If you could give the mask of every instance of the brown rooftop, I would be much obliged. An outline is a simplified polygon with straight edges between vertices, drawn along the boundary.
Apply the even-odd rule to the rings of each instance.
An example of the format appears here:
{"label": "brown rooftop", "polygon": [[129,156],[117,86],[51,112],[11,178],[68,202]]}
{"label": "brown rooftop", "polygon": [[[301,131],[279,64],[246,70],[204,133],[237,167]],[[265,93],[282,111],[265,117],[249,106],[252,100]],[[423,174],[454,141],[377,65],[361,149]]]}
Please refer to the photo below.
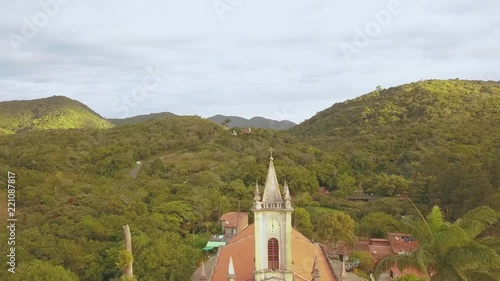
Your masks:
{"label": "brown rooftop", "polygon": [[248,213],[244,212],[228,212],[230,213],[225,213],[220,219],[220,221],[224,221],[223,226],[234,227],[235,227],[243,222],[249,223],[248,222]]}

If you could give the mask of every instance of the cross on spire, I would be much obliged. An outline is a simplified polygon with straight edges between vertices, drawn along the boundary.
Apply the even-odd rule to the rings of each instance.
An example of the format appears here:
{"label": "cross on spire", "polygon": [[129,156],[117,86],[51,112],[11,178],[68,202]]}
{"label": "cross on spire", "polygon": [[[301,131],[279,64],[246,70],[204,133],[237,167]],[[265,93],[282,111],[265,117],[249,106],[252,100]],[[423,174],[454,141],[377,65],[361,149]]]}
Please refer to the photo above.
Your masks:
{"label": "cross on spire", "polygon": [[273,155],[272,154],[274,150],[273,147],[271,147],[269,148],[270,154],[270,159],[273,160]]}

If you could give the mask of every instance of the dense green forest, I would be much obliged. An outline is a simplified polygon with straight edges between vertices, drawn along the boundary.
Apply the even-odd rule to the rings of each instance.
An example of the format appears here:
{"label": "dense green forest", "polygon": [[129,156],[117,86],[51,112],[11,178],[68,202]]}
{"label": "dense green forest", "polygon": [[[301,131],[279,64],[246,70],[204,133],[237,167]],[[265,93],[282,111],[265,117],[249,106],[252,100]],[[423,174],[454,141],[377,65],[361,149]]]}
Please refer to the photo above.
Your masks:
{"label": "dense green forest", "polygon": [[[398,195],[407,193],[422,211],[427,213],[435,203],[442,208],[446,219],[454,220],[470,210],[486,204],[498,211],[500,207],[500,83],[452,80],[448,81],[425,81],[388,89],[379,89],[367,95],[335,105],[289,131],[254,129],[251,134],[232,135],[224,126],[199,117],[175,116],[104,129],[92,127],[52,131],[40,130],[0,136],[1,203],[6,197],[6,171],[15,172],[17,179],[17,240],[18,280],[30,280],[32,276],[61,276],[60,280],[119,280],[121,273],[118,263],[124,240],[122,225],[129,224],[132,233],[134,272],[139,280],[187,280],[204,256],[202,249],[209,235],[220,232],[218,220],[222,213],[237,210],[250,211],[255,183],[264,184],[269,158],[269,147],[273,146],[276,169],[279,181],[288,180],[295,209],[292,222],[301,232],[316,240],[334,242],[355,236],[383,238],[386,232],[401,230],[401,216],[417,216],[416,211],[408,201]],[[385,197],[368,203],[348,202],[346,197],[361,190]],[[0,280],[8,280],[12,275],[5,270],[0,272]],[[1,231],[0,240],[7,241],[7,233]],[[3,222],[7,221],[3,208],[0,213]],[[6,255],[1,255],[0,262],[6,264]],[[318,192],[324,186],[330,193]]]}
{"label": "dense green forest", "polygon": [[207,118],[208,119],[215,122],[219,124],[226,123],[228,127],[237,127],[242,128],[246,127],[255,128],[271,129],[282,130],[287,130],[292,127],[298,125],[288,120],[281,120],[281,121],[269,119],[262,117],[255,117],[248,119],[236,116],[216,115],[211,117]]}
{"label": "dense green forest", "polygon": [[[258,128],[269,129],[286,130],[296,125],[296,124],[290,121],[286,120],[279,121],[265,118],[261,117],[255,117],[248,119],[242,117],[234,116],[217,115],[206,118],[218,124],[224,124],[231,128],[235,127],[242,128]],[[176,116],[175,114],[168,112],[163,112],[159,113],[153,113],[146,115],[140,115],[128,118],[120,119],[112,119],[114,118],[106,119],[115,125],[119,126],[124,125],[135,124],[146,121],[151,120],[160,120],[169,117]]]}
{"label": "dense green forest", "polygon": [[[324,181],[335,183],[339,175],[348,174],[350,170],[346,162],[299,142],[292,136],[282,131],[256,129],[253,134],[234,136],[222,126],[198,117],[173,117],[162,120],[152,120],[144,123],[103,130],[90,129],[82,130],[38,131],[0,137],[0,170],[16,172],[19,188],[17,194],[19,228],[17,232],[19,269],[32,268],[25,264],[39,260],[69,270],[83,280],[107,280],[121,276],[116,264],[118,251],[123,248],[122,224],[129,224],[133,235],[135,271],[140,280],[186,280],[201,259],[202,252],[192,247],[192,234],[217,233],[220,213],[237,210],[239,203],[241,210],[249,210],[256,181],[264,184],[270,145],[275,148],[276,158],[275,165],[281,182],[288,178],[292,192],[304,207],[315,205],[311,197],[319,188],[318,176]],[[135,178],[131,174],[137,161],[144,162]],[[0,239],[7,239],[3,231]],[[46,270],[57,270],[50,267]]]}
{"label": "dense green forest", "polygon": [[153,113],[145,115],[140,115],[127,118],[120,119],[118,118],[108,118],[107,120],[113,124],[117,126],[135,124],[150,120],[160,120],[165,118],[168,117],[176,116],[175,114],[168,112],[162,112],[160,113]]}
{"label": "dense green forest", "polygon": [[34,130],[59,129],[82,128],[109,128],[113,125],[100,116],[85,105],[77,101],[61,96],[54,96],[52,97],[26,101],[14,101],[0,102],[0,135],[7,134],[11,134]]}
{"label": "dense green forest", "polygon": [[291,130],[294,135],[322,149],[327,153],[332,152],[342,155],[353,170],[357,188],[366,192],[386,196],[408,193],[418,202],[429,206],[435,204],[441,206],[448,218],[455,219],[477,206],[486,205],[500,209],[500,82],[494,82],[451,80],[428,80],[386,89],[379,87],[374,92],[333,106],[319,113]]}

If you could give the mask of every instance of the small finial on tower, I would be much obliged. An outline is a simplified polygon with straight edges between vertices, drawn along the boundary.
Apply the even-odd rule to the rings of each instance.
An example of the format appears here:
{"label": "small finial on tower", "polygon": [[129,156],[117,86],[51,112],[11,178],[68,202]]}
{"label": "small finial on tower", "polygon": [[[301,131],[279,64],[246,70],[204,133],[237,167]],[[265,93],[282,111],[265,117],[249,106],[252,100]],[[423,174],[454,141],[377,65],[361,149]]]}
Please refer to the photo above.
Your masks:
{"label": "small finial on tower", "polygon": [[274,151],[273,147],[271,147],[269,148],[270,154],[270,160],[273,160],[273,149]]}
{"label": "small finial on tower", "polygon": [[291,201],[291,198],[288,185],[286,180],[285,179],[284,186],[284,197],[285,201]]}
{"label": "small finial on tower", "polygon": [[315,254],[313,268],[311,273],[313,278],[312,281],[320,281],[321,274],[320,273],[318,268],[317,257]]}
{"label": "small finial on tower", "polygon": [[232,256],[230,256],[229,264],[228,268],[228,272],[227,277],[228,277],[228,281],[234,281],[236,277],[235,274],[234,266],[233,263]]}
{"label": "small finial on tower", "polygon": [[255,190],[254,197],[254,201],[259,201],[261,200],[258,184],[258,180],[256,180]]}

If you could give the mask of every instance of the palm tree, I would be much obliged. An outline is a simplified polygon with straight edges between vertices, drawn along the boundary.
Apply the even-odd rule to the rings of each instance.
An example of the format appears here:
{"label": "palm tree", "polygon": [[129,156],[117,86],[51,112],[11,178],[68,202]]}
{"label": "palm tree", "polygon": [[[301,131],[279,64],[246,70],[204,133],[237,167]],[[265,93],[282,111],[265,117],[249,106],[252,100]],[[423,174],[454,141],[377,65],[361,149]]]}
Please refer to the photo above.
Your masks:
{"label": "palm tree", "polygon": [[453,223],[446,222],[439,207],[435,206],[425,220],[421,214],[422,221],[405,220],[404,224],[408,227],[408,232],[419,241],[419,247],[411,253],[404,253],[387,257],[380,261],[375,270],[376,277],[397,265],[400,271],[406,268],[412,268],[428,276],[431,281],[467,281],[471,280],[492,281],[499,280],[500,260],[500,237],[480,237],[486,229],[500,220],[500,213],[486,206],[477,208],[468,212],[460,219]]}

